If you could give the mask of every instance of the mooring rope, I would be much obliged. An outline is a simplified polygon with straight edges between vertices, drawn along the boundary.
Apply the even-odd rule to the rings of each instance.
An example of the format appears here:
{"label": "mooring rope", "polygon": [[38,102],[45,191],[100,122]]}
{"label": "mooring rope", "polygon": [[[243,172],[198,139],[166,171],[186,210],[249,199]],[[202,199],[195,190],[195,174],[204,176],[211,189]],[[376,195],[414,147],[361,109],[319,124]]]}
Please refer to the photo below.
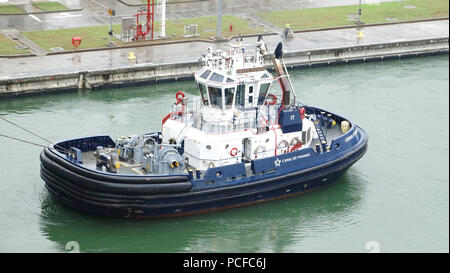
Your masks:
{"label": "mooring rope", "polygon": [[29,141],[20,139],[6,135],[2,134],[0,134],[0,137],[8,138],[11,139],[22,142],[33,145],[45,148],[47,146],[43,145]]}
{"label": "mooring rope", "polygon": [[[8,123],[25,131],[33,135],[50,144],[53,144],[54,146],[59,148],[67,152],[67,149],[64,148],[35,133],[13,122],[7,119],[0,116],[0,119]],[[5,135],[1,134],[0,136],[8,138],[13,139],[27,143],[40,146],[45,148],[46,146],[32,142]]]}

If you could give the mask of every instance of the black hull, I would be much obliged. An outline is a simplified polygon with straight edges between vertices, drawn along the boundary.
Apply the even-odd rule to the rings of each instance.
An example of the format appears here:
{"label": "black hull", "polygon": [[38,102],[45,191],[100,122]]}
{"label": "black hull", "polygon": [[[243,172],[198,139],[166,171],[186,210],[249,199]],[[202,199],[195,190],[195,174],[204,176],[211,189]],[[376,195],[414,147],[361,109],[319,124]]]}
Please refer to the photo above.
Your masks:
{"label": "black hull", "polygon": [[108,195],[120,194],[120,196],[125,195],[148,194],[173,193],[186,191],[190,189],[192,185],[187,176],[160,176],[152,177],[144,176],[140,177],[132,176],[119,176],[107,175],[102,173],[89,171],[82,168],[63,159],[51,152],[49,148],[45,148],[41,153],[40,157],[41,165],[41,176],[46,177],[50,182],[54,180],[58,181],[62,184],[78,187],[84,191]]}
{"label": "black hull", "polygon": [[158,178],[154,181],[143,183],[126,180],[116,183],[107,182],[101,177],[87,177],[80,174],[80,170],[73,169],[69,170],[51,158],[53,153],[47,149],[41,154],[41,176],[46,183],[46,187],[52,195],[66,205],[81,211],[97,214],[116,217],[143,218],[151,218],[172,217],[196,214],[253,204],[298,195],[320,189],[334,182],[350,167],[364,155],[367,149],[367,137],[351,151],[345,155],[325,164],[319,165],[303,170],[286,174],[273,176],[269,178],[262,177],[252,182],[233,186],[199,190],[191,190],[192,184],[189,180],[182,181],[184,176],[162,180]]}

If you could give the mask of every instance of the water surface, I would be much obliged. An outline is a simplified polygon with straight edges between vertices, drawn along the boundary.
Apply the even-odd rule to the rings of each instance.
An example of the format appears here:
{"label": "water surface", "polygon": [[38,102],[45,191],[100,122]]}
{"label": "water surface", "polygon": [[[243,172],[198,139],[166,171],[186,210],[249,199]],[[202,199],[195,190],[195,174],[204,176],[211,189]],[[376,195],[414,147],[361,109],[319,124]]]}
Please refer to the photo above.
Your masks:
{"label": "water surface", "polygon": [[[322,190],[296,197],[226,211],[188,217],[162,220],[130,220],[102,218],[76,212],[63,206],[49,196],[39,175],[39,154],[42,148],[0,138],[0,252],[64,252],[68,241],[78,241],[81,252],[368,252],[366,242],[377,241],[380,252],[449,252],[449,87],[449,56],[432,57],[292,71],[291,78],[300,98],[304,103],[323,108],[351,119],[369,133],[369,149],[365,156],[334,184]],[[162,120],[174,102],[174,95],[179,89],[190,95],[197,96],[195,82],[185,82],[126,88],[1,100],[0,112],[2,116],[52,140],[102,134],[109,134],[114,138],[124,135],[160,130]],[[38,142],[43,142],[0,120],[0,133]]]}

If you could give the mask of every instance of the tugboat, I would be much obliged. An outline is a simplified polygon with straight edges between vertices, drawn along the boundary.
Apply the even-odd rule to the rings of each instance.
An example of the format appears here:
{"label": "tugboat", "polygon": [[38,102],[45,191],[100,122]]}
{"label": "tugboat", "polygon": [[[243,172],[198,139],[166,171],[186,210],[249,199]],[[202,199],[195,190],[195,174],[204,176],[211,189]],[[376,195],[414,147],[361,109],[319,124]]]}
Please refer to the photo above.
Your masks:
{"label": "tugboat", "polygon": [[[360,127],[343,117],[315,107],[304,105],[298,101],[282,58],[282,46],[280,42],[271,58],[263,41],[260,36],[257,44],[252,47],[232,43],[227,51],[209,49],[201,58],[204,67],[194,75],[200,95],[200,100],[188,99],[182,91],[175,93],[175,102],[170,112],[162,119],[162,131],[118,138],[115,142],[110,136],[102,135],[66,140],[46,146],[40,155],[41,175],[47,189],[54,197],[70,207],[86,212],[116,217],[139,218],[153,218],[183,216],[247,205],[293,196],[317,190],[333,182],[365,154],[369,137]],[[269,91],[273,82],[279,82],[282,93],[281,99]],[[275,77],[264,67],[264,59],[273,61]]]}

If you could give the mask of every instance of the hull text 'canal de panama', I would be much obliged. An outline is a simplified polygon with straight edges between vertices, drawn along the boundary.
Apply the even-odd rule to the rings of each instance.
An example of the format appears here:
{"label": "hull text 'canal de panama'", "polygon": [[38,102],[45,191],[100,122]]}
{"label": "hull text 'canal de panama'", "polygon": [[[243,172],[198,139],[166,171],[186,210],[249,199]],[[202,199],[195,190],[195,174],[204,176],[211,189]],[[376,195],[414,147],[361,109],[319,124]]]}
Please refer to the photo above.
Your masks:
{"label": "hull text 'canal de panama'", "polygon": [[[203,67],[195,76],[201,97],[198,101],[189,99],[180,91],[175,94],[175,102],[170,112],[162,121],[162,131],[120,138],[115,141],[109,136],[93,136],[62,141],[48,146],[41,152],[41,175],[49,192],[64,204],[82,211],[111,216],[139,218],[181,216],[252,204],[296,195],[319,189],[333,182],[366,153],[368,137],[362,129],[347,119],[321,109],[305,105],[298,101],[282,58],[282,43],[277,46],[273,58],[275,77],[262,66],[267,49],[261,37],[255,46],[231,44],[229,50],[225,51],[208,49],[207,53],[202,57]],[[280,82],[282,95],[280,99],[269,91],[273,82]]]}

